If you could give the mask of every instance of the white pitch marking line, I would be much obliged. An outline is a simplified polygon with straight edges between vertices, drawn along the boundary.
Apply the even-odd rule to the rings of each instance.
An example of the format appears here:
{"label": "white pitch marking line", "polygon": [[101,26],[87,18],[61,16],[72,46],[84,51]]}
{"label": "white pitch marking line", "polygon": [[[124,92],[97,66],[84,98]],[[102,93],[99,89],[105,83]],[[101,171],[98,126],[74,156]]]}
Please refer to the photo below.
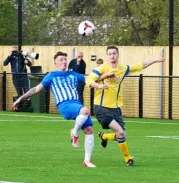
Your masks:
{"label": "white pitch marking line", "polygon": [[[58,122],[71,121],[75,121],[73,120],[65,120],[64,118],[60,118],[58,119],[48,119],[50,120],[46,119],[33,119],[33,121],[30,121],[31,123],[36,122]],[[148,122],[132,121],[124,121],[127,123],[131,123],[146,124],[151,124],[166,125],[177,125],[178,127],[179,123],[169,123],[153,122]],[[0,119],[0,122],[29,122],[29,120],[25,119],[20,119],[22,120],[16,119],[17,120],[6,119],[8,120],[4,119]],[[92,120],[95,122],[98,120],[94,119]]]}
{"label": "white pitch marking line", "polygon": [[0,183],[24,183],[22,182],[12,182],[4,181],[0,181]]}
{"label": "white pitch marking line", "polygon": [[57,119],[63,118],[61,116],[57,117],[47,116],[39,116],[33,115],[35,116],[31,115],[27,115],[15,114],[0,114],[2,116],[13,116],[22,117],[26,117],[39,118],[49,118],[47,119],[51,118],[54,119],[52,118]]}
{"label": "white pitch marking line", "polygon": [[[58,119],[58,121],[67,121],[61,116],[57,117],[47,116],[39,116],[33,115],[35,116],[31,115],[15,114],[0,114],[0,116],[11,116],[24,117],[39,118],[54,119]],[[174,123],[170,122],[172,123],[164,122],[157,122],[147,121],[149,122],[145,121],[141,122],[142,121],[131,121],[125,120],[126,123],[132,123],[147,124],[155,124],[170,125],[179,125],[179,121],[178,123]],[[92,119],[96,121],[95,117],[92,117]],[[18,120],[13,120],[16,121],[20,121]],[[4,120],[2,121],[7,121],[5,120]],[[14,121],[12,120],[11,120],[9,121]],[[50,119],[49,121],[51,121]]]}
{"label": "white pitch marking line", "polygon": [[141,123],[146,124],[156,124],[169,125],[179,125],[179,121],[178,123],[174,123],[160,122],[153,122],[149,121],[151,122],[147,121],[149,122],[145,121],[141,122],[142,121],[127,121],[127,120],[124,122],[129,123],[136,123],[143,124]]}
{"label": "white pitch marking line", "polygon": [[174,139],[179,140],[179,136],[145,136],[151,138],[156,138],[169,139]]}
{"label": "white pitch marking line", "polygon": [[[36,120],[32,119],[34,120],[29,122],[32,122],[30,123],[37,122],[57,122],[68,121],[64,119],[65,120],[61,119],[57,120],[53,119],[55,120],[51,119],[53,120],[43,119],[34,119]],[[5,120],[0,120],[0,122],[28,122],[30,121],[29,120],[26,119],[22,120],[17,120],[19,119],[15,120],[11,120],[9,119],[7,120],[3,119]],[[67,120],[70,121],[75,121],[73,120]]]}

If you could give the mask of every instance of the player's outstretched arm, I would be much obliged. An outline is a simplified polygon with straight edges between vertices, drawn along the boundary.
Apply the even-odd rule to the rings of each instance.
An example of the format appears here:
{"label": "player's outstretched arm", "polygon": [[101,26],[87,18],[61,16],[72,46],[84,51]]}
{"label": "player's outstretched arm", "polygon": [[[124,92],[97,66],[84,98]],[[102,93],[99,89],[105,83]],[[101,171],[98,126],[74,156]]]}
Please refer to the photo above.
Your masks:
{"label": "player's outstretched arm", "polygon": [[23,95],[16,100],[13,104],[14,111],[15,110],[18,108],[18,104],[22,101],[29,98],[30,97],[37,94],[38,93],[42,90],[44,89],[42,84],[41,83],[35,87],[32,88]]}
{"label": "player's outstretched arm", "polygon": [[144,69],[155,63],[158,63],[166,61],[165,60],[165,58],[163,57],[158,57],[160,58],[156,58],[152,60],[143,62],[143,69]]}

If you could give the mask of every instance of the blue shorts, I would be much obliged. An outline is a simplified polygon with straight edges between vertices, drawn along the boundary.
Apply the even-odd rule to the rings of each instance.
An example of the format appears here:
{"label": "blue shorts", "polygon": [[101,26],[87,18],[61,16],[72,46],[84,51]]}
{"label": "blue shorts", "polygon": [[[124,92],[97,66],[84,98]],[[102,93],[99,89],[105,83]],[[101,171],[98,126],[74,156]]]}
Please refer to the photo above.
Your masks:
{"label": "blue shorts", "polygon": [[[58,105],[57,106],[58,109],[60,113],[64,118],[68,120],[73,119],[74,121],[79,114],[81,108],[84,107],[80,102],[81,101],[71,100],[69,101],[65,101],[61,103]],[[92,120],[91,119],[89,115],[86,121],[83,125],[81,129],[83,129],[83,130],[88,127],[91,126],[93,126]]]}

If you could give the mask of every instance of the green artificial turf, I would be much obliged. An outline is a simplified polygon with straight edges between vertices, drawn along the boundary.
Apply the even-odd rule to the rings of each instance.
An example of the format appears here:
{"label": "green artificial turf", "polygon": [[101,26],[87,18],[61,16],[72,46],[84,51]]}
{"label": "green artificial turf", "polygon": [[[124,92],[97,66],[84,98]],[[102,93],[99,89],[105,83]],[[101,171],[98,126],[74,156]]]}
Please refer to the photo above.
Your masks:
{"label": "green artificial turf", "polygon": [[[135,159],[136,167],[127,167],[120,151],[117,146],[117,142],[109,141],[107,148],[102,148],[100,144],[100,140],[97,132],[101,131],[101,127],[94,117],[95,148],[92,160],[96,164],[97,168],[92,169],[82,167],[82,163],[84,156],[84,136],[82,132],[80,134],[80,149],[73,149],[70,142],[70,136],[69,132],[75,122],[64,120],[60,115],[54,114],[17,113],[13,112],[0,112],[0,181],[31,183],[179,183],[179,120],[135,119],[125,118],[127,130],[127,140],[131,154]],[[147,137],[145,136],[164,136],[162,137]]]}

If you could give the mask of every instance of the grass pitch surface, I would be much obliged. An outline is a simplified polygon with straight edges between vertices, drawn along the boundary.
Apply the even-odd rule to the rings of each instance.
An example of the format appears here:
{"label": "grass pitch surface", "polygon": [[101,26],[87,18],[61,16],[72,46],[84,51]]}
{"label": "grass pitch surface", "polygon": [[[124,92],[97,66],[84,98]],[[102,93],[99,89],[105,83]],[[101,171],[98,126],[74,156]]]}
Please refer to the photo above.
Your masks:
{"label": "grass pitch surface", "polygon": [[0,112],[0,181],[31,183],[111,183],[179,183],[179,120],[136,119],[125,118],[127,130],[127,140],[131,154],[135,159],[136,167],[126,167],[124,160],[116,142],[109,141],[107,148],[102,148],[100,144],[100,140],[97,132],[101,131],[101,127],[94,118],[95,147],[92,160],[98,168],[92,169],[82,167],[82,163],[84,155],[84,150],[83,146],[84,140],[84,136],[82,132],[80,134],[80,149],[73,149],[71,145],[69,131],[73,126],[74,122],[65,120],[57,114],[44,114],[26,113],[4,112]]}

